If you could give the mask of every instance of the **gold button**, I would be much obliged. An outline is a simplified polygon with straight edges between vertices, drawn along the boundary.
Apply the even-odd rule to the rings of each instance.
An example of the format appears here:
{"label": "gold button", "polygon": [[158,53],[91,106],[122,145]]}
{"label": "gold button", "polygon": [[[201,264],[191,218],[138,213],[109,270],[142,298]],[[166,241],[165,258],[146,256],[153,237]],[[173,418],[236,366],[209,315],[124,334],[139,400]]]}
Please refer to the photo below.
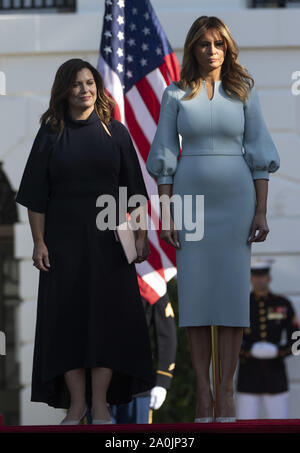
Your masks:
{"label": "gold button", "polygon": [[264,306],[264,302],[260,301],[259,304],[260,307]]}
{"label": "gold button", "polygon": [[265,322],[266,321],[266,317],[264,316],[263,316],[259,318],[260,322]]}
{"label": "gold button", "polygon": [[259,312],[260,315],[264,315],[266,311],[265,309],[260,309]]}
{"label": "gold button", "polygon": [[261,324],[260,327],[261,330],[266,330],[266,324]]}
{"label": "gold button", "polygon": [[266,337],[267,335],[267,333],[265,332],[261,332],[260,335],[262,338]]}

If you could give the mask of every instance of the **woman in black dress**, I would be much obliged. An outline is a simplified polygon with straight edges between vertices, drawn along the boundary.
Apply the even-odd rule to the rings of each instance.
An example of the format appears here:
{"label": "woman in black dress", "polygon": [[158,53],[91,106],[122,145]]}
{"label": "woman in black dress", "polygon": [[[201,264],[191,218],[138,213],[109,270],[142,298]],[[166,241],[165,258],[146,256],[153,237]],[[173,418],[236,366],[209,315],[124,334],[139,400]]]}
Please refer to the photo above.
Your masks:
{"label": "woman in black dress", "polygon": [[[119,187],[127,187],[127,196],[140,194],[149,200],[136,152],[127,128],[109,115],[114,102],[104,93],[103,81],[97,70],[87,62],[80,59],[71,59],[62,64],[56,74],[51,93],[49,108],[41,117],[41,125],[31,149],[16,198],[17,202],[27,207],[34,245],[33,265],[40,269],[31,394],[31,401],[44,402],[56,408],[70,408],[62,424],[77,424],[86,413],[87,408],[91,406],[93,422],[110,422],[109,404],[129,403],[133,396],[151,389],[155,384],[155,372],[153,366],[150,342],[134,263],[128,264],[120,242],[116,241],[113,229],[102,230],[97,227],[96,217],[103,208],[96,207],[96,199],[103,194],[111,194],[118,204]],[[139,229],[136,241],[138,256],[136,263],[145,260],[149,253],[147,230]],[[119,223],[118,210],[115,224]]]}

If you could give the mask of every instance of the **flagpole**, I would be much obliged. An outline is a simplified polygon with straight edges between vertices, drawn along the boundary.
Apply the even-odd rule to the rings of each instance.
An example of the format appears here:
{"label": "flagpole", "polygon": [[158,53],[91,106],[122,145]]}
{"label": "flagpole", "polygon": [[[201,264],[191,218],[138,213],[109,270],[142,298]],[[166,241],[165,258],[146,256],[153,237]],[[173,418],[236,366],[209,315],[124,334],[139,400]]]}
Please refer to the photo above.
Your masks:
{"label": "flagpole", "polygon": [[211,332],[212,354],[212,368],[213,380],[214,402],[214,418],[218,416],[217,411],[217,406],[219,386],[221,375],[221,371],[219,355],[218,340],[218,330],[217,326],[211,326]]}
{"label": "flagpole", "polygon": [[148,424],[152,424],[153,422],[153,410],[151,407],[149,410]]}

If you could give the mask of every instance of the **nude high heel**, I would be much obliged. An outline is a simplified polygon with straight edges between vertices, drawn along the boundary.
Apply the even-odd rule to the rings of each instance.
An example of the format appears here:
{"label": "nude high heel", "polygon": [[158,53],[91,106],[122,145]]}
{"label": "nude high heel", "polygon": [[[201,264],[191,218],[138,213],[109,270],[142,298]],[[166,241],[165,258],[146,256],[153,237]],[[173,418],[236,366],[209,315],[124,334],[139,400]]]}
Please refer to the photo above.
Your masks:
{"label": "nude high heel", "polygon": [[[215,418],[215,422],[228,423],[232,423],[236,421],[236,416],[230,416],[220,417],[220,416]],[[234,403],[234,399],[233,397],[233,401]]]}
{"label": "nude high heel", "polygon": [[194,421],[196,423],[212,423],[213,421],[213,417],[202,417],[200,418],[195,418]]}
{"label": "nude high heel", "polygon": [[216,417],[215,421],[218,422],[220,422],[231,423],[236,421],[236,417]]}
{"label": "nude high heel", "polygon": [[[111,419],[110,420],[100,419],[92,419],[92,424],[111,424],[113,423]],[[109,403],[106,403],[108,408],[109,410]]]}
{"label": "nude high heel", "polygon": [[[212,423],[214,419],[213,415],[208,417],[195,417],[194,422],[195,423]],[[213,404],[213,399],[212,402]]]}
{"label": "nude high heel", "polygon": [[88,412],[88,408],[86,406],[84,410],[84,411],[80,419],[76,420],[66,420],[67,416],[64,418],[60,424],[61,425],[78,425],[83,424],[83,421],[85,417],[86,417]]}
{"label": "nude high heel", "polygon": [[92,422],[92,424],[112,424],[112,420],[107,421],[109,420],[99,419],[93,419]]}

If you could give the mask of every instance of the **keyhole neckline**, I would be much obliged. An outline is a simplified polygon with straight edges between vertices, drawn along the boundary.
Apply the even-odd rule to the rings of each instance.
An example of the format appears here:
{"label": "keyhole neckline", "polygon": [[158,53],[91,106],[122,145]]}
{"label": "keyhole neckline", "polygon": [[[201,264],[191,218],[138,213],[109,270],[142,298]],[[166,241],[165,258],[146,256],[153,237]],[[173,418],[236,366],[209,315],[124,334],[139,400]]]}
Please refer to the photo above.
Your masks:
{"label": "keyhole neckline", "polygon": [[[203,78],[204,85],[205,87],[206,97],[210,103],[211,102],[215,99],[216,92],[216,90],[214,87],[213,93],[213,97],[210,99],[209,99],[206,87],[205,81]],[[221,80],[217,80],[219,81],[214,81],[214,85],[217,85],[223,81]]]}

